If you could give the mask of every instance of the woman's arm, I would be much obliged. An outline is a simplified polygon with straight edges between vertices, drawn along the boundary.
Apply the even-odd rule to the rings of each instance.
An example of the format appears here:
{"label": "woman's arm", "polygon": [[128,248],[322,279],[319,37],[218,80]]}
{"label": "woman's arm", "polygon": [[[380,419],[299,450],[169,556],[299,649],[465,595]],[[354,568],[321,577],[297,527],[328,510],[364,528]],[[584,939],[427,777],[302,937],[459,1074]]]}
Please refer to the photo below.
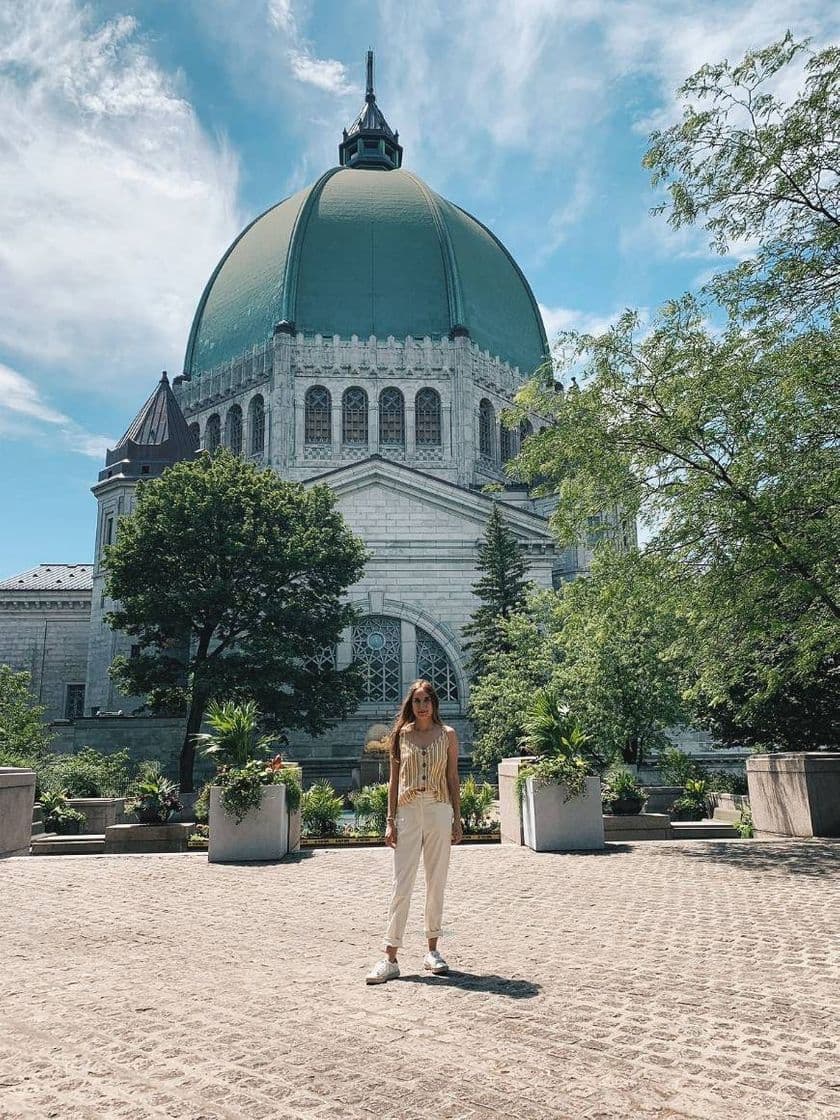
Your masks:
{"label": "woman's arm", "polygon": [[388,818],[386,822],[385,842],[387,846],[395,847],[397,840],[397,832],[395,820],[399,787],[399,777],[400,763],[391,755],[390,760],[389,785],[388,792]]}
{"label": "woman's arm", "polygon": [[460,808],[460,782],[458,770],[458,744],[457,735],[454,729],[448,728],[447,771],[446,775],[450,801],[454,812],[452,830],[452,842],[456,844],[461,842],[463,835]]}

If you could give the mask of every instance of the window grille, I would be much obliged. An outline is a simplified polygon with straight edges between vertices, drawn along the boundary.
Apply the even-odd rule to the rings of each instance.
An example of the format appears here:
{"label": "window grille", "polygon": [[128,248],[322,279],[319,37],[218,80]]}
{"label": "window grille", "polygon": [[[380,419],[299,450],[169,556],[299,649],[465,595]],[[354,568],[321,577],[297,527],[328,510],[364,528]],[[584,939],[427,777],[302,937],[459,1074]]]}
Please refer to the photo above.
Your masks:
{"label": "window grille", "polygon": [[405,418],[403,393],[397,388],[387,388],[382,391],[379,400],[379,440],[381,446],[405,446]]}
{"label": "window grille", "polygon": [[402,692],[402,659],[401,626],[399,620],[383,616],[369,616],[358,623],[353,629],[352,646],[353,661],[363,680],[363,700],[370,702],[399,702]]}
{"label": "window grille", "polygon": [[513,437],[513,432],[503,426],[500,433],[500,449],[502,462],[507,462],[514,456]]}
{"label": "window grille", "polygon": [[312,673],[318,673],[326,669],[334,670],[336,667],[336,651],[335,646],[322,646],[317,652],[310,657],[305,659],[304,664],[305,669]]}
{"label": "window grille", "polygon": [[85,684],[68,684],[66,687],[64,719],[74,720],[82,717],[84,713]]}
{"label": "window grille", "polygon": [[362,389],[355,386],[346,390],[343,397],[342,436],[342,442],[347,445],[356,446],[365,446],[368,442],[368,406],[367,393]]}
{"label": "window grille", "polygon": [[495,413],[491,401],[484,399],[480,402],[479,411],[479,452],[481,457],[490,460],[495,460]]}
{"label": "window grille", "polygon": [[434,389],[424,388],[417,393],[415,404],[415,420],[416,442],[417,447],[441,446],[441,404],[439,395]]}
{"label": "window grille", "polygon": [[264,401],[262,395],[256,395],[251,401],[249,406],[250,420],[250,455],[263,455],[265,439],[265,414]]}
{"label": "window grille", "polygon": [[226,445],[231,452],[236,455],[240,455],[242,451],[242,409],[237,405],[233,405],[228,411],[226,418]]}
{"label": "window grille", "polygon": [[312,386],[307,391],[305,397],[305,425],[304,442],[309,445],[330,444],[332,440],[331,425],[331,396],[328,390],[322,386]]}
{"label": "window grille", "polygon": [[458,683],[454,668],[442,647],[432,636],[417,627],[416,634],[417,666],[418,677],[429,680],[436,690],[441,701],[458,702],[459,698]]}
{"label": "window grille", "polygon": [[208,418],[205,429],[205,449],[212,452],[218,449],[221,443],[221,431],[220,418],[218,414],[214,414]]}

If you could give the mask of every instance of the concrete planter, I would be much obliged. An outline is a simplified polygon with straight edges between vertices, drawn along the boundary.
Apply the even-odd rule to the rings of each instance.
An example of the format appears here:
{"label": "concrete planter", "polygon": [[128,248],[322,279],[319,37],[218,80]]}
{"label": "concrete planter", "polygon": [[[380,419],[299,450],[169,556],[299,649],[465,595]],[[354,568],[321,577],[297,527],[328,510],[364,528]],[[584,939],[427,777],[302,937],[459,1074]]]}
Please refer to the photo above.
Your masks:
{"label": "concrete planter", "polygon": [[193,823],[165,824],[121,824],[109,826],[105,829],[105,854],[149,853],[188,852],[187,840],[194,828]]}
{"label": "concrete planter", "polygon": [[712,791],[708,796],[708,800],[714,819],[728,823],[736,823],[740,818],[742,809],[750,807],[749,798],[745,795],[738,795],[729,793]]}
{"label": "concrete planter", "polygon": [[645,798],[643,809],[645,813],[654,814],[667,813],[674,801],[682,795],[685,790],[680,786],[644,786],[643,791]]}
{"label": "concrete planter", "polygon": [[34,771],[22,768],[8,767],[0,767],[0,857],[28,854],[30,849],[36,776]]}
{"label": "concrete planter", "polygon": [[81,831],[87,834],[104,834],[107,828],[113,825],[124,823],[125,815],[124,810],[125,798],[73,798],[68,800],[69,807],[83,813],[85,817],[85,823]]}
{"label": "concrete planter", "polygon": [[660,840],[671,840],[671,822],[668,814],[639,813],[630,815],[604,815],[603,820],[605,839],[609,842]]}
{"label": "concrete planter", "polygon": [[756,836],[840,837],[840,753],[804,752],[757,755],[747,759],[747,774],[750,802]]}
{"label": "concrete planter", "polygon": [[567,787],[560,785],[536,786],[531,778],[527,780],[522,801],[523,842],[534,851],[592,850],[605,847],[600,778],[588,776],[585,780],[585,793],[566,801]]}
{"label": "concrete planter", "polygon": [[289,849],[289,822],[286,804],[286,787],[282,783],[263,787],[261,805],[249,812],[238,824],[235,818],[227,813],[222,802],[222,787],[211,786],[209,809],[209,839],[208,858],[210,862],[225,862],[277,860],[286,855]]}

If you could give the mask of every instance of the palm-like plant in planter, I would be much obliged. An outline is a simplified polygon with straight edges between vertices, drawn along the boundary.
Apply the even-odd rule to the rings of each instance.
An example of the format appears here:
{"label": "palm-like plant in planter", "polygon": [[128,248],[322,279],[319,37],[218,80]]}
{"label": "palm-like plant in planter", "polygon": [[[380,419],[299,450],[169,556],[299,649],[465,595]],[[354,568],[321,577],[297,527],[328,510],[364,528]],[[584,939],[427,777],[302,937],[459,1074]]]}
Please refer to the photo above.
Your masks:
{"label": "palm-like plant in planter", "polygon": [[618,767],[608,773],[602,792],[602,798],[604,805],[609,807],[614,815],[635,815],[640,813],[645,799],[642,788],[635,775],[624,767]]}
{"label": "palm-like plant in planter", "polygon": [[[590,736],[583,730],[556,690],[550,687],[538,691],[524,722],[523,749],[536,757],[533,762],[526,759],[520,762],[515,784],[515,798],[522,814],[524,841],[537,850],[555,850],[559,848],[603,847],[603,825],[599,782],[597,776],[607,763]],[[569,802],[574,804],[567,810],[562,808]],[[559,787],[555,793],[545,787]]]}
{"label": "palm-like plant in planter", "polygon": [[291,812],[299,807],[301,791],[296,770],[287,767],[278,753],[272,760],[267,757],[276,742],[276,737],[259,734],[260,711],[252,700],[241,703],[212,701],[208,707],[206,720],[214,732],[195,735],[196,744],[203,748],[203,754],[217,763],[217,773],[213,783],[223,788],[222,801],[226,811],[240,823],[247,813],[261,803],[263,787],[282,782],[287,786],[287,806]]}
{"label": "palm-like plant in planter", "polygon": [[161,773],[157,764],[153,763],[143,767],[132,787],[132,795],[126,804],[127,811],[134,813],[141,824],[165,824],[172,814],[182,809],[182,805],[178,798],[178,788],[176,784]]}

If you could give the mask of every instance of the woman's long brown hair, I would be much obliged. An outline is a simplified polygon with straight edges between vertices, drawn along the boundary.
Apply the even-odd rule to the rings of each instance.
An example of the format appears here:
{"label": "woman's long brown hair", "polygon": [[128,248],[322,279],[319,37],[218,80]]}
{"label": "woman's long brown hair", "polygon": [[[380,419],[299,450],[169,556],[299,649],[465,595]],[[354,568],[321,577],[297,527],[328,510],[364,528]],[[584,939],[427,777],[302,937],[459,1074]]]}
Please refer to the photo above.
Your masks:
{"label": "woman's long brown hair", "polygon": [[401,732],[406,725],[413,721],[414,716],[412,703],[415,692],[423,688],[428,694],[432,703],[432,721],[437,724],[441,723],[439,712],[439,698],[433,685],[427,680],[421,678],[413,682],[405,697],[391,733],[390,756],[399,763],[400,758],[399,741]]}

